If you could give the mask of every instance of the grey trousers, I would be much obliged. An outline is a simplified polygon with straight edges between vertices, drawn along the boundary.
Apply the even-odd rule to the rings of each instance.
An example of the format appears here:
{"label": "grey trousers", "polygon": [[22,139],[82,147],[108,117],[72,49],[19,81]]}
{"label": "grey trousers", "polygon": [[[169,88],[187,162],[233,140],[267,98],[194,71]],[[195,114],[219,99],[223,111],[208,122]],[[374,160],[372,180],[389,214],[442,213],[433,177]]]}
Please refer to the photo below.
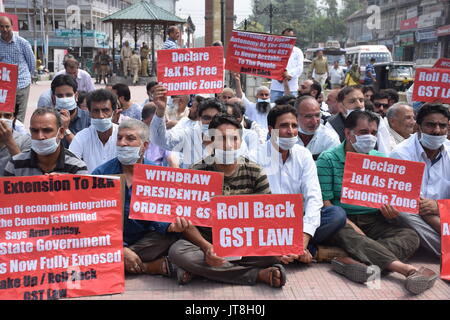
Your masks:
{"label": "grey trousers", "polygon": [[16,118],[23,123],[26,115],[26,112],[29,94],[30,86],[29,84],[27,87],[21,89],[17,89],[16,96],[16,110],[17,114]]}
{"label": "grey trousers", "polygon": [[435,231],[427,222],[422,219],[420,215],[404,213],[400,213],[399,221],[403,226],[408,227],[416,231],[420,239],[420,243],[421,247],[432,253],[438,257],[442,256],[441,255],[441,238],[440,234]]}
{"label": "grey trousers", "polygon": [[240,261],[226,262],[223,266],[217,267],[212,267],[206,264],[204,252],[199,247],[187,240],[181,239],[171,246],[169,250],[169,258],[172,263],[181,268],[194,274],[211,280],[233,284],[252,285],[256,284],[258,273],[261,269],[267,268],[279,262],[275,257],[243,257]]}
{"label": "grey trousers", "polygon": [[145,234],[146,235],[128,248],[133,251],[140,257],[143,262],[148,262],[153,261],[157,259],[162,256],[167,255],[169,248],[180,238],[175,234],[161,234],[155,231],[152,231]]}

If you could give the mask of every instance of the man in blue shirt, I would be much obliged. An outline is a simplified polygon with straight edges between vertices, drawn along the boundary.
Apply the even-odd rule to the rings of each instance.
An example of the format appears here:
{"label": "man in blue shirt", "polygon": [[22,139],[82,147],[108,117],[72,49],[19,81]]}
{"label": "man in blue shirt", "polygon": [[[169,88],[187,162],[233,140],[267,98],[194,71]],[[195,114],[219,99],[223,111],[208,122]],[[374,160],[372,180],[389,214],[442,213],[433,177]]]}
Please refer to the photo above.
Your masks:
{"label": "man in blue shirt", "polygon": [[25,118],[31,80],[31,76],[35,69],[35,58],[31,46],[27,40],[19,36],[14,35],[12,29],[12,20],[6,16],[0,16],[0,31],[1,35],[0,40],[0,62],[18,65],[18,77],[16,97],[16,107],[17,119],[24,123],[24,118]]}
{"label": "man in blue shirt", "polygon": [[373,65],[376,61],[377,60],[373,57],[372,57],[369,64],[367,64],[365,71],[365,75],[364,84],[366,85],[370,85],[376,82],[376,73]]}
{"label": "man in blue shirt", "polygon": [[179,47],[177,43],[178,40],[180,36],[180,32],[179,28],[175,26],[171,26],[170,28],[169,26],[168,33],[169,37],[164,43],[162,49],[178,49]]}
{"label": "man in blue shirt", "polygon": [[140,121],[133,119],[127,119],[120,124],[117,136],[117,157],[112,159],[98,167],[91,173],[95,175],[124,174],[126,179],[125,192],[123,230],[125,270],[130,273],[141,274],[141,273],[171,276],[174,272],[173,267],[167,256],[168,251],[172,244],[179,239],[178,233],[182,232],[192,227],[191,221],[187,221],[183,218],[177,218],[176,223],[169,223],[137,220],[129,219],[129,212],[132,190],[133,167],[135,163],[139,163],[155,165],[153,162],[147,160],[143,157],[144,153],[148,146],[149,132],[148,127]]}

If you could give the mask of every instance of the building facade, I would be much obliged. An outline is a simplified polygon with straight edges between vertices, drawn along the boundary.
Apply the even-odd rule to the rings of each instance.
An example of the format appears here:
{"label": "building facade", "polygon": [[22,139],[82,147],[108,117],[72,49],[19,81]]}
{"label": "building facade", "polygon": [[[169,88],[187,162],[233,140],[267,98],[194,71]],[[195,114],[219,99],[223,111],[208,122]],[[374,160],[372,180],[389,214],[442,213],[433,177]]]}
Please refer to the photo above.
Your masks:
{"label": "building facade", "polygon": [[[3,0],[5,12],[17,15],[19,22],[19,34],[30,42],[36,55],[50,71],[54,71],[55,67],[56,52],[72,47],[76,57],[86,63],[87,68],[91,68],[93,56],[98,49],[105,48],[112,48],[112,25],[108,23],[102,23],[101,19],[127,7],[139,0]],[[145,0],[175,14],[175,4],[177,0]],[[133,36],[125,34],[124,39],[134,43]],[[157,39],[162,42],[162,37]],[[116,43],[116,49],[120,44]]]}
{"label": "building facade", "polygon": [[[370,0],[364,2],[364,8],[355,13],[347,19],[347,41],[346,46],[365,44],[373,44],[386,45],[391,52],[394,60],[405,61],[415,61],[418,65],[427,64],[433,64],[436,59],[444,56],[449,57],[450,13],[450,0],[445,0]],[[379,26],[373,27],[372,24],[376,16],[371,6],[379,7],[380,17]]]}

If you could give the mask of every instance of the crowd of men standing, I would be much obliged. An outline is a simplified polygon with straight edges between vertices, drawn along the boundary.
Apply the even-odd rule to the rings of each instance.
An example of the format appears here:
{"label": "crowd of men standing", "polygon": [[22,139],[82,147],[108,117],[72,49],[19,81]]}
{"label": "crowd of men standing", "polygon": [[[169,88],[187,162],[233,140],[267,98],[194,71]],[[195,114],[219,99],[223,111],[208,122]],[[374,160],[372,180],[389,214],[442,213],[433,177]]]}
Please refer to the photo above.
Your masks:
{"label": "crowd of men standing", "polygon": [[[431,269],[409,265],[407,261],[421,246],[439,258],[440,254],[440,221],[437,200],[450,198],[450,177],[449,106],[441,103],[427,103],[416,109],[400,101],[396,92],[384,91],[376,92],[373,87],[347,86],[340,88],[341,81],[333,81],[333,88],[323,100],[324,67],[320,55],[315,63],[316,78],[298,82],[303,70],[303,53],[298,47],[294,48],[281,81],[272,81],[270,88],[263,86],[257,88],[255,97],[248,97],[241,87],[240,75],[233,72],[234,88],[224,88],[218,96],[184,95],[167,97],[165,88],[156,81],[149,82],[146,87],[148,98],[141,103],[133,103],[128,85],[119,83],[95,90],[89,75],[79,69],[78,61],[70,58],[64,62],[65,69],[55,76],[48,91],[43,93],[31,117],[29,131],[22,124],[24,117],[21,97],[29,88],[34,59],[29,43],[10,32],[11,20],[1,16],[0,61],[19,64],[18,100],[16,113],[0,112],[0,176],[25,176],[57,173],[76,174],[124,174],[126,178],[124,213],[124,249],[125,271],[131,273],[158,274],[176,278],[180,284],[186,284],[195,276],[228,283],[249,285],[261,282],[277,288],[285,286],[288,273],[284,265],[295,263],[330,262],[333,270],[353,281],[363,283],[384,271],[397,272],[405,276],[405,287],[415,295],[432,287],[438,276]],[[174,223],[153,222],[129,219],[133,166],[137,163],[215,171],[224,173],[223,195],[264,194],[302,194],[304,199],[303,238],[304,251],[283,256],[263,257],[245,257],[231,261],[216,255],[213,248],[211,228],[197,227],[182,217]],[[420,215],[413,215],[400,212],[386,204],[379,209],[343,204],[340,200],[344,164],[347,152],[352,152],[421,162],[425,163],[425,172],[421,187]],[[134,63],[132,50],[126,42],[121,52],[124,74],[128,75],[129,65],[135,76],[146,65]],[[163,49],[178,49],[179,29],[172,26]],[[103,67],[109,59],[98,57],[103,81],[107,70]],[[294,36],[294,29],[285,29],[283,35]]]}

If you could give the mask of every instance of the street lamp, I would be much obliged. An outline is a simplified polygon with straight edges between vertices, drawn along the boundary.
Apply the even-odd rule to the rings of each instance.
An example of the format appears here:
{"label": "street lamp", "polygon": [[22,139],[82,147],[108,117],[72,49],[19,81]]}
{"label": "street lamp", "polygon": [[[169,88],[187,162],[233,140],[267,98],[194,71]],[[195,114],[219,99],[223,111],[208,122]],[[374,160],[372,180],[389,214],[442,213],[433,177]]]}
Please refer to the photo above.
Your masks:
{"label": "street lamp", "polygon": [[[269,24],[270,32],[268,33],[272,34],[272,19],[275,12],[275,14],[280,12],[282,10],[278,7],[273,5],[271,0],[268,6],[267,6],[263,9],[259,10],[257,6],[259,1],[255,1],[255,12],[257,15],[268,14],[269,16]],[[286,1],[282,1],[284,2],[284,6],[286,6]]]}

